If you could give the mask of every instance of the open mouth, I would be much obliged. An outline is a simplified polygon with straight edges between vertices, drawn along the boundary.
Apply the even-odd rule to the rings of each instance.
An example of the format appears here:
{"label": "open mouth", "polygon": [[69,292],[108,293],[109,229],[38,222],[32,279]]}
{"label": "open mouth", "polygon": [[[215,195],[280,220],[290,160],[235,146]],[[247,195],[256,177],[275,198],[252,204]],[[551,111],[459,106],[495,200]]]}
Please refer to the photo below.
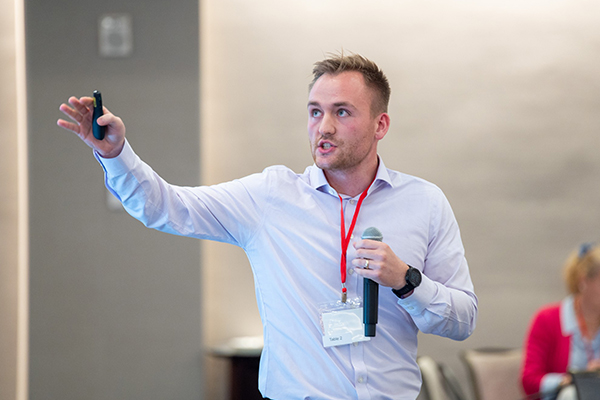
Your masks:
{"label": "open mouth", "polygon": [[336,147],[334,144],[327,140],[326,140],[323,139],[319,141],[318,146],[322,151],[326,152]]}

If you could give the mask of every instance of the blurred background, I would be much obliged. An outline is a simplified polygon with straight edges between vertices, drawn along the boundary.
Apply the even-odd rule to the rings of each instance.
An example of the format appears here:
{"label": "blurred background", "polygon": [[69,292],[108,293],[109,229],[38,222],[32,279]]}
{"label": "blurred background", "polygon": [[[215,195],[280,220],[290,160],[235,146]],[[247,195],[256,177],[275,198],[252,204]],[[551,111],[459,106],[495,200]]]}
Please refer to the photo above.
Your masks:
{"label": "blurred background", "polygon": [[242,250],[231,246],[171,236],[146,229],[116,206],[104,188],[102,169],[82,141],[55,126],[59,105],[71,96],[89,95],[96,89],[103,93],[104,105],[125,120],[129,140],[136,152],[167,180],[180,185],[213,184],[257,172],[272,164],[284,164],[300,173],[311,161],[306,133],[306,103],[313,62],[339,50],[360,53],[376,62],[386,73],[392,86],[390,131],[379,147],[387,166],[435,182],[447,195],[458,219],[479,303],[479,323],[473,336],[462,343],[420,334],[420,352],[452,367],[461,382],[467,375],[457,353],[474,347],[521,347],[530,317],[540,305],[561,299],[566,293],[559,274],[568,253],[583,241],[597,241],[600,235],[600,72],[600,3],[582,0],[481,1],[315,0],[178,0],[174,1],[0,0],[0,321],[0,399],[227,399],[227,360],[211,356],[211,349],[233,338],[261,336],[262,328],[255,301],[252,273]]}

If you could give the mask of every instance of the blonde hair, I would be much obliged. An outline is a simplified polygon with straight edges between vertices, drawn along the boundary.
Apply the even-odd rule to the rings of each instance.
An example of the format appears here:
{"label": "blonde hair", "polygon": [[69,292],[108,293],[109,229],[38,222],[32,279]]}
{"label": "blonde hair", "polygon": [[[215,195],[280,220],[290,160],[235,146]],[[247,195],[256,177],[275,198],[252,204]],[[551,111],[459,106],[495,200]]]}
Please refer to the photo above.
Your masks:
{"label": "blonde hair", "polygon": [[375,95],[371,108],[372,115],[387,112],[391,90],[387,77],[375,63],[360,55],[351,53],[347,55],[342,52],[339,54],[330,54],[329,58],[316,62],[313,69],[313,79],[309,86],[309,92],[318,79],[325,74],[336,75],[348,71],[356,71],[361,73],[367,86],[372,89]]}
{"label": "blonde hair", "polygon": [[564,266],[563,275],[569,294],[577,294],[580,292],[579,285],[582,278],[592,278],[600,272],[600,247],[597,245],[587,243],[582,245],[576,250],[571,253]]}

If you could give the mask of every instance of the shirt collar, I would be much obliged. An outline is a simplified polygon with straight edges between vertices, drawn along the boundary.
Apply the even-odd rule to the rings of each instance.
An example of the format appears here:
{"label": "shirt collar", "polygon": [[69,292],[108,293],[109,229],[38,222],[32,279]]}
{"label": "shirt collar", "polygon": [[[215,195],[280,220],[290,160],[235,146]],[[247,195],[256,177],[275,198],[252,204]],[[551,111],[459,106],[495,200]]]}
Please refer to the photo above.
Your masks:
{"label": "shirt collar", "polygon": [[564,336],[568,336],[572,335],[578,331],[578,325],[574,307],[574,296],[567,296],[561,303],[560,307],[561,323],[561,329]]}
{"label": "shirt collar", "polygon": [[[314,189],[337,196],[337,192],[329,184],[322,169],[313,164],[309,173],[310,184]],[[393,184],[388,170],[385,166],[382,158],[378,155],[379,163],[374,183],[369,190],[369,193],[382,184],[386,184],[393,188]]]}

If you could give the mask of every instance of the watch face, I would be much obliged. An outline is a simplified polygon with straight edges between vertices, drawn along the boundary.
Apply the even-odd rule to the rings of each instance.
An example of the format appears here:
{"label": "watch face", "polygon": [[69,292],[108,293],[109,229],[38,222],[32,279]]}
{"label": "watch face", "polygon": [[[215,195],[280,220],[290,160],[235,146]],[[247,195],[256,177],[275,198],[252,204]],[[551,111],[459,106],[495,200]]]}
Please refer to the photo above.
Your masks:
{"label": "watch face", "polygon": [[420,284],[422,279],[421,274],[419,270],[415,268],[410,268],[407,272],[406,280],[412,285],[417,288]]}

